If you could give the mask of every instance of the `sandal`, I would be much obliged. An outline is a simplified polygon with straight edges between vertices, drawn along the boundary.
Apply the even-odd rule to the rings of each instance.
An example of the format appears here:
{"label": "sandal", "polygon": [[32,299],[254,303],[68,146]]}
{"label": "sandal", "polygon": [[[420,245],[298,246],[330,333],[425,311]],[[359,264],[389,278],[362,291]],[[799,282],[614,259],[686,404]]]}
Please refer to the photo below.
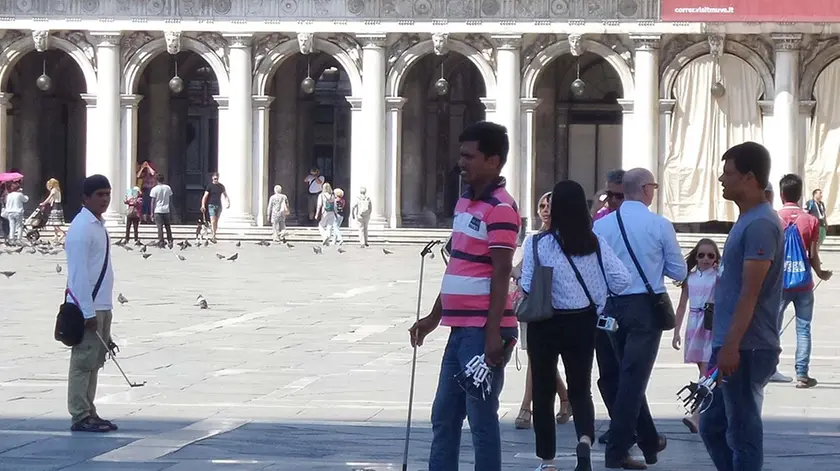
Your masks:
{"label": "sandal", "polygon": [[531,428],[531,419],[532,413],[530,410],[522,408],[524,409],[520,409],[519,415],[515,418],[515,428],[520,430],[527,429]]}
{"label": "sandal", "polygon": [[109,429],[110,431],[114,431],[118,430],[118,426],[112,422],[110,421],[97,416],[92,416],[92,419],[96,422],[100,424],[106,425]]}
{"label": "sandal", "polygon": [[111,431],[110,427],[104,423],[98,422],[92,417],[88,417],[75,423],[71,427],[71,431],[76,432],[82,432],[105,433]]}
{"label": "sandal", "polygon": [[567,400],[561,400],[560,410],[556,415],[556,424],[562,425],[568,423],[572,416],[572,412],[570,402]]}
{"label": "sandal", "polygon": [[550,470],[557,471],[558,468],[555,465],[551,464],[542,464],[537,467],[535,471],[539,471]]}

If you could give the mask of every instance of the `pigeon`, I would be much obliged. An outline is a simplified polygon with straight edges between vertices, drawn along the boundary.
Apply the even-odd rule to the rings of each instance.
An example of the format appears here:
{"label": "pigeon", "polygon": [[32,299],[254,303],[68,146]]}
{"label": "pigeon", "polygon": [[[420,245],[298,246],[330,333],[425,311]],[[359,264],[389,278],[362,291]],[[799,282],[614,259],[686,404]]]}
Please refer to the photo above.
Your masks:
{"label": "pigeon", "polygon": [[392,254],[393,252],[390,251],[384,248],[382,250],[383,254],[388,255]]}
{"label": "pigeon", "polygon": [[22,253],[23,249],[23,247],[21,246],[16,249],[12,249],[8,251],[10,254],[13,253]]}
{"label": "pigeon", "polygon": [[235,261],[237,260],[239,255],[238,252],[227,258],[228,261]]}
{"label": "pigeon", "polygon": [[317,254],[322,254],[322,249],[321,247],[313,246],[312,248],[314,253]]}
{"label": "pigeon", "polygon": [[196,306],[200,307],[200,309],[208,309],[208,304],[206,300],[202,295],[198,295],[195,305]]}
{"label": "pigeon", "polygon": [[290,249],[294,248],[294,245],[290,243],[288,243],[287,241],[286,246]]}
{"label": "pigeon", "polygon": [[49,252],[50,255],[57,255],[63,252],[64,250],[61,248],[57,248],[59,249],[55,249]]}
{"label": "pigeon", "polygon": [[132,251],[134,250],[131,246],[125,245],[121,245],[121,247],[127,251]]}
{"label": "pigeon", "polygon": [[145,245],[141,247],[140,252],[144,254],[147,252],[147,248]]}
{"label": "pigeon", "polygon": [[28,250],[28,253],[32,254],[36,254],[38,251],[34,248],[30,248],[32,249]]}
{"label": "pigeon", "polygon": [[209,241],[207,240],[205,240],[203,245],[205,246],[203,247],[208,247],[209,245]]}
{"label": "pigeon", "polygon": [[12,271],[0,271],[0,275],[1,274],[7,278],[7,279],[14,275],[15,275],[16,272]]}
{"label": "pigeon", "polygon": [[127,298],[121,293],[119,293],[117,299],[120,304],[125,304],[129,302]]}
{"label": "pigeon", "polygon": [[118,246],[122,246],[126,243],[121,239],[119,239],[112,244]]}
{"label": "pigeon", "polygon": [[61,265],[57,264],[55,268],[56,273],[60,273],[62,272],[62,268]]}
{"label": "pigeon", "polygon": [[187,258],[181,255],[176,253],[177,254],[175,254],[177,258],[181,261],[185,261],[186,259]]}
{"label": "pigeon", "polygon": [[342,248],[340,246],[337,250],[338,253],[342,254],[346,252],[347,251]]}
{"label": "pigeon", "polygon": [[241,247],[241,242],[239,241],[237,241],[235,245],[237,247]]}
{"label": "pigeon", "polygon": [[148,253],[143,253],[142,256],[143,259],[147,259],[153,255]]}
{"label": "pigeon", "polygon": [[215,255],[219,260],[223,260],[228,257],[226,257],[226,256],[217,252]]}

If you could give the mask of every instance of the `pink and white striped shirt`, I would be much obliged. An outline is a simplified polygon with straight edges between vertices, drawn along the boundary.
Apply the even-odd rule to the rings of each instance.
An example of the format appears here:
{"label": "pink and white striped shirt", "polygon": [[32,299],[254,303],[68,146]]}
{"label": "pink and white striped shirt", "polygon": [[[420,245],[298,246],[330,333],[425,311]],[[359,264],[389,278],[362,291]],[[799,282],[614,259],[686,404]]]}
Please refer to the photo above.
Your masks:
{"label": "pink and white striped shirt", "polygon": [[[456,203],[450,251],[450,261],[443,278],[441,289],[442,316],[441,325],[456,327],[485,327],[490,305],[490,287],[493,268],[489,250],[496,248],[515,250],[520,226],[520,218],[515,200],[505,189],[505,180],[501,177],[478,198],[468,189]],[[517,327],[517,321],[513,311],[511,293],[507,301],[500,327]]]}

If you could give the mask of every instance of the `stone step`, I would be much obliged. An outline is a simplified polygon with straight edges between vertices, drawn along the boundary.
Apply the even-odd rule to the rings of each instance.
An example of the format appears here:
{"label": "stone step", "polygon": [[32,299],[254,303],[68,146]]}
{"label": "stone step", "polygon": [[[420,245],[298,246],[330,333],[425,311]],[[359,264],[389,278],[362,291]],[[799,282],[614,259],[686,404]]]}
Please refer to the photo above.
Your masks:
{"label": "stone step", "polygon": [[[389,243],[396,244],[424,244],[432,240],[446,241],[451,233],[451,229],[433,228],[371,228],[369,232],[369,242],[375,244]],[[216,237],[220,240],[260,241],[272,238],[272,228],[254,226],[242,228],[220,228]],[[681,248],[687,252],[702,238],[710,238],[722,247],[726,239],[726,234],[677,233],[677,238]],[[289,227],[287,231],[287,240],[291,242],[320,242],[320,236],[316,227]],[[173,225],[172,230],[174,239],[193,239],[195,232],[195,225]],[[821,247],[821,251],[830,252],[840,252],[840,236],[828,236]],[[157,231],[154,225],[145,224],[140,226],[139,233],[141,239],[145,241],[157,239]],[[344,227],[341,232],[346,243],[351,244],[359,241],[356,229]],[[109,232],[113,238],[122,238],[124,234],[124,226],[109,226]],[[44,236],[49,237],[52,230],[47,228],[41,231]]]}

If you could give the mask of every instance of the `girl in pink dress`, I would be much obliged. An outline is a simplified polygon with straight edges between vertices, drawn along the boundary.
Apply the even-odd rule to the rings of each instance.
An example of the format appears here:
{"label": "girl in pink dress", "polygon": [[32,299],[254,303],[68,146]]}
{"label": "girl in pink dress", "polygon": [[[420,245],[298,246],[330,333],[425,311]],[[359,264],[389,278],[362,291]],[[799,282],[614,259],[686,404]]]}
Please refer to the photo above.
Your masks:
{"label": "girl in pink dress", "polygon": [[[681,328],[686,317],[686,311],[688,307],[688,314],[686,323],[684,356],[685,362],[697,364],[700,377],[705,376],[709,359],[711,355],[712,331],[704,326],[705,310],[707,303],[714,304],[714,289],[719,276],[718,265],[720,258],[720,252],[715,242],[710,239],[701,239],[691,252],[687,255],[686,260],[689,274],[683,282],[678,284],[682,288],[679,304],[676,315],[676,323],[672,345],[674,349],[679,350],[682,342],[681,334]],[[682,421],[692,433],[697,433],[699,425],[699,415],[695,413],[691,418],[685,417]]]}

